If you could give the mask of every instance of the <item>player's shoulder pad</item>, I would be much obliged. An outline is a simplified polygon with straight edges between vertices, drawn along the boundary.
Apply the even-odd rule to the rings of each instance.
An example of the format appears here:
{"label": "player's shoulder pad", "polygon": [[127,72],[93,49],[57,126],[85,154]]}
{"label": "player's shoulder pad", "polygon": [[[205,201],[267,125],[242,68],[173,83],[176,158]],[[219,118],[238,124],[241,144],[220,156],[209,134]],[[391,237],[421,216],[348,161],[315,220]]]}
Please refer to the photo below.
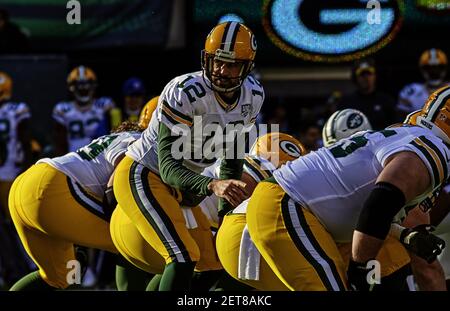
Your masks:
{"label": "player's shoulder pad", "polygon": [[61,101],[63,102],[58,102],[55,106],[53,110],[54,113],[59,114],[65,114],[72,110],[74,107],[73,102]]}
{"label": "player's shoulder pad", "polygon": [[30,109],[28,105],[27,104],[23,102],[19,102],[14,104],[14,109],[16,116],[22,116],[30,113]]}
{"label": "player's shoulder pad", "polygon": [[247,76],[244,82],[244,84],[247,84],[253,87],[253,88],[263,90],[263,87],[259,80],[254,76],[250,74],[250,75]]}
{"label": "player's shoulder pad", "polygon": [[190,104],[189,95],[193,96],[197,93],[203,94],[209,91],[203,79],[201,71],[195,72],[182,75],[175,78],[167,85],[168,89],[166,90],[176,96],[178,100],[187,100]]}
{"label": "player's shoulder pad", "polygon": [[447,180],[449,176],[450,158],[450,150],[442,140],[428,131],[424,129],[417,129],[414,134],[414,139],[409,143],[412,145],[424,156],[423,158],[427,160],[432,169],[432,177],[435,186]]}
{"label": "player's shoulder pad", "polygon": [[412,83],[407,85],[402,88],[399,94],[400,98],[407,98],[413,96],[414,96],[419,93],[424,89],[424,85],[420,83]]}
{"label": "player's shoulder pad", "polygon": [[112,98],[104,96],[105,97],[100,97],[95,100],[94,105],[95,107],[105,110],[113,109],[112,108],[116,106],[115,105],[114,100],[113,102]]}
{"label": "player's shoulder pad", "polygon": [[[196,75],[193,73],[179,76],[171,80],[166,86],[160,96],[159,100],[161,104],[162,113],[166,115],[169,119],[174,119],[172,123],[192,123],[192,118],[194,109],[192,105],[195,100],[194,96],[196,91],[199,92],[206,92],[206,87],[201,82],[201,76]],[[179,120],[180,117],[183,120]]]}

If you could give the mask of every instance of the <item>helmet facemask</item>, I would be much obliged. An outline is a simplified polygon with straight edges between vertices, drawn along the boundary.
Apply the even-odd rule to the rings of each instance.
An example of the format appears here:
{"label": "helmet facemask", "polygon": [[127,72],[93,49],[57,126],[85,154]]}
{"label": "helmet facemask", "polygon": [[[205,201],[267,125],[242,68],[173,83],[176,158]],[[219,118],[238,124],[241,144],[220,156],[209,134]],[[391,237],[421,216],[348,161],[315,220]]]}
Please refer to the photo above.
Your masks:
{"label": "helmet facemask", "polygon": [[[234,52],[229,52],[219,49],[217,49],[214,55],[202,49],[201,60],[204,80],[206,85],[211,89],[220,93],[232,92],[241,87],[244,81],[253,68],[254,66],[254,62],[250,60],[246,60],[236,59],[234,56]],[[230,77],[225,77],[214,73],[214,65],[214,64],[219,62],[230,63],[240,65],[239,75]]]}
{"label": "helmet facemask", "polygon": [[439,65],[425,65],[421,66],[421,71],[423,76],[426,81],[427,84],[433,87],[437,87],[442,84],[446,76],[447,72],[447,66],[443,64]]}
{"label": "helmet facemask", "polygon": [[84,106],[89,104],[92,100],[94,97],[95,91],[97,86],[95,81],[89,80],[83,80],[81,81],[77,81],[72,83],[69,87],[69,89],[73,94],[77,102],[80,106]]}

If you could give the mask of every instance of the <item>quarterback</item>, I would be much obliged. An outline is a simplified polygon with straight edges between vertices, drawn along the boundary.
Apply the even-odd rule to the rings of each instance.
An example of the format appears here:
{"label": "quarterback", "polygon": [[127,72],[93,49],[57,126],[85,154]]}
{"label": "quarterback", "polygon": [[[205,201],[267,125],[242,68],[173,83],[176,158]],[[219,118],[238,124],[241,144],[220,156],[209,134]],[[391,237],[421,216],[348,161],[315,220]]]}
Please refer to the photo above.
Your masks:
{"label": "quarterback", "polygon": [[[165,260],[165,267],[159,288],[161,290],[188,290],[194,268],[201,255],[197,244],[189,232],[180,206],[195,207],[204,197],[213,193],[222,199],[220,206],[220,217],[247,198],[245,183],[239,180],[242,174],[243,158],[231,157],[222,161],[220,179],[215,179],[200,175],[201,171],[214,163],[216,159],[205,154],[200,157],[178,157],[173,151],[175,144],[191,136],[185,130],[193,132],[196,127],[206,128],[209,124],[224,129],[229,124],[234,125],[251,126],[255,121],[264,100],[264,92],[259,82],[248,74],[253,69],[256,50],[256,42],[253,34],[248,27],[236,22],[228,22],[215,26],[207,37],[202,55],[202,71],[195,72],[177,77],[168,83],[160,95],[155,117],[140,139],[129,148],[124,159],[116,170],[114,178],[114,191],[119,206],[137,228],[139,233]],[[211,144],[211,136],[194,137],[195,143],[182,145],[187,146],[183,151],[197,153],[189,146]],[[212,233],[208,230],[208,240],[213,241]]]}

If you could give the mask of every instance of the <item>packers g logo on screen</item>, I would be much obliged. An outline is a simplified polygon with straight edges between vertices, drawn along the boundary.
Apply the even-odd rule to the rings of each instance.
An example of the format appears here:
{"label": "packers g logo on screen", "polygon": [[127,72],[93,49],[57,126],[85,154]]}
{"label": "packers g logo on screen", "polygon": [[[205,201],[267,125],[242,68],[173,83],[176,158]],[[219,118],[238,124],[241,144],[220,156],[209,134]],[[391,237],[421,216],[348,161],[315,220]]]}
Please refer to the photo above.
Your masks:
{"label": "packers g logo on screen", "polygon": [[270,39],[277,47],[290,54],[306,60],[320,62],[331,62],[350,61],[374,53],[393,40],[400,28],[402,23],[403,2],[398,0],[272,0],[265,0],[263,7],[263,26]]}

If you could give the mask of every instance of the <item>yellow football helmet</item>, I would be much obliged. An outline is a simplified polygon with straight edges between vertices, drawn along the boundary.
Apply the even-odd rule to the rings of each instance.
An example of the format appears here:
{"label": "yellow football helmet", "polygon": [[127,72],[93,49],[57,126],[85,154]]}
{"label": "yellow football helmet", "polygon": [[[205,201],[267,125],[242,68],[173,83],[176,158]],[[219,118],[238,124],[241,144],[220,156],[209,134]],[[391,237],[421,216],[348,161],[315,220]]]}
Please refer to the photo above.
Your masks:
{"label": "yellow football helmet", "polygon": [[427,83],[431,86],[438,87],[444,80],[447,72],[447,68],[448,62],[446,54],[442,50],[433,48],[423,52],[419,60],[419,66],[422,73]]}
{"label": "yellow football helmet", "polygon": [[4,72],[0,72],[0,102],[3,101],[9,100],[11,98],[12,94],[12,80],[10,76],[6,73]]}
{"label": "yellow football helmet", "polygon": [[255,142],[251,149],[249,154],[251,155],[263,157],[269,161],[277,168],[289,161],[294,160],[299,157],[306,154],[306,149],[297,139],[290,135],[284,133],[275,132],[269,133],[259,137]]}
{"label": "yellow football helmet", "polygon": [[405,123],[420,126],[431,130],[438,137],[448,144],[450,144],[450,86],[446,86],[432,93],[424,106],[422,110],[413,112],[406,118]]}
{"label": "yellow football helmet", "polygon": [[[219,92],[230,92],[240,87],[247,76],[253,68],[257,47],[255,36],[248,27],[240,23],[234,21],[222,23],[213,28],[207,37],[201,59],[204,78],[206,77],[208,81],[205,80],[206,84],[212,89]],[[240,76],[228,78],[219,76],[213,74],[213,65],[214,61],[219,61],[231,63],[241,63]],[[220,84],[220,80],[228,81],[226,86]],[[237,81],[235,84],[233,80]]]}
{"label": "yellow football helmet", "polygon": [[407,115],[403,123],[413,125],[417,125],[417,117],[421,112],[421,110],[416,110]]}
{"label": "yellow football helmet", "polygon": [[148,126],[151,120],[153,113],[156,109],[158,103],[159,97],[160,96],[155,96],[157,97],[154,97],[149,101],[147,103],[143,108],[141,111],[139,118],[139,126],[145,130]]}
{"label": "yellow football helmet", "polygon": [[87,67],[83,66],[78,66],[71,71],[68,76],[67,80],[68,88],[73,94],[78,103],[79,104],[84,105],[90,103],[94,96],[95,90],[97,86],[97,79],[96,75],[93,70]]}

